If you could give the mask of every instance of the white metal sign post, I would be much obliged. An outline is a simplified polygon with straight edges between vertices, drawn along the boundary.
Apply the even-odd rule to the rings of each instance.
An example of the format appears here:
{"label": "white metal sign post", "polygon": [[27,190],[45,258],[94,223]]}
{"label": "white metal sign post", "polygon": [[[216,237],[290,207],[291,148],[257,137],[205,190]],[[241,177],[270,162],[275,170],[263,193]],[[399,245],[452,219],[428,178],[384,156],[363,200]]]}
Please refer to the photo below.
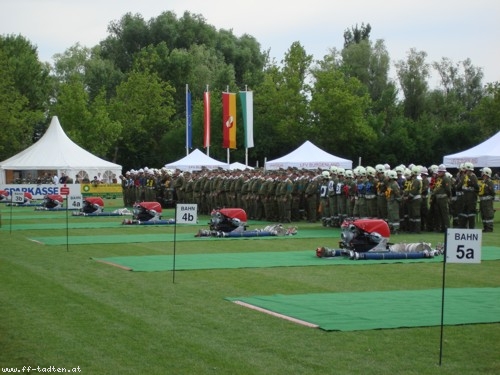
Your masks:
{"label": "white metal sign post", "polygon": [[444,321],[445,277],[446,263],[477,264],[481,262],[482,232],[480,229],[469,229],[451,228],[446,230],[445,241],[445,252],[443,266],[442,297],[441,322],[440,354],[439,363],[441,367],[442,359],[443,333]]}
{"label": "white metal sign post", "polygon": [[67,184],[64,184],[64,186],[60,188],[60,193],[66,197],[66,230],[67,244],[66,242],[67,248],[67,253],[69,250],[69,216],[68,218],[69,210],[69,206],[68,197],[70,193],[70,188],[65,185]]}
{"label": "white metal sign post", "polygon": [[197,204],[176,204],[175,209],[175,213],[174,236],[174,243],[173,266],[173,283],[175,283],[175,271],[176,249],[176,234],[177,224],[193,224],[197,223]]}
{"label": "white metal sign post", "polygon": [[14,204],[16,206],[23,203],[24,201],[24,192],[20,191],[11,191],[11,202],[10,206],[11,210],[10,219],[10,235],[12,232],[12,218],[13,212],[12,212]]}

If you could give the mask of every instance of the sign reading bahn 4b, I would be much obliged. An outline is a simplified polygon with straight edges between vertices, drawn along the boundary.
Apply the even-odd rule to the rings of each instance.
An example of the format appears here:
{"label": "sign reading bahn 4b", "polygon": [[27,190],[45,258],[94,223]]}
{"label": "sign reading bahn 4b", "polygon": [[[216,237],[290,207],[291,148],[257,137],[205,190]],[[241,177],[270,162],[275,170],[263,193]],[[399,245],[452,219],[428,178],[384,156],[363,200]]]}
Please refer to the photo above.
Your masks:
{"label": "sign reading bahn 4b", "polygon": [[198,219],[197,218],[197,204],[177,204],[176,207],[176,224],[196,224]]}
{"label": "sign reading bahn 4b", "polygon": [[447,230],[446,262],[451,263],[481,263],[482,232],[480,229],[464,229],[455,228]]}

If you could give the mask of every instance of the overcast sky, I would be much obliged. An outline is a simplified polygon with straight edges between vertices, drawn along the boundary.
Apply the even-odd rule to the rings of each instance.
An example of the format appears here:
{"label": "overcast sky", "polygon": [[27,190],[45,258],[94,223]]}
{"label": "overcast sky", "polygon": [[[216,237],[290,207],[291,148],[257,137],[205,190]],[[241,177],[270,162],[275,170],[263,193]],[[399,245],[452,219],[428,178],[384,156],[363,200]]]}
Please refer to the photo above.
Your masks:
{"label": "overcast sky", "polygon": [[[392,65],[397,61],[405,59],[411,47],[428,54],[427,62],[440,61],[444,56],[456,63],[470,58],[474,66],[482,68],[484,73],[484,83],[500,81],[500,0],[422,0],[418,1],[390,0],[313,0],[301,1],[279,0],[164,0],[0,0],[0,34],[21,34],[37,46],[40,60],[51,62],[54,54],[63,52],[76,43],[88,47],[92,47],[108,36],[107,27],[110,22],[120,20],[125,13],[141,14],[146,21],[158,16],[165,11],[174,11],[180,18],[185,11],[204,16],[207,23],[219,29],[232,29],[234,34],[238,37],[246,33],[256,38],[263,50],[270,49],[272,55],[279,63],[293,42],[299,41],[308,53],[320,60],[332,48],[342,49],[344,31],[352,26],[370,23],[371,27],[371,40],[383,39],[390,56]],[[393,67],[390,76],[395,79]]]}

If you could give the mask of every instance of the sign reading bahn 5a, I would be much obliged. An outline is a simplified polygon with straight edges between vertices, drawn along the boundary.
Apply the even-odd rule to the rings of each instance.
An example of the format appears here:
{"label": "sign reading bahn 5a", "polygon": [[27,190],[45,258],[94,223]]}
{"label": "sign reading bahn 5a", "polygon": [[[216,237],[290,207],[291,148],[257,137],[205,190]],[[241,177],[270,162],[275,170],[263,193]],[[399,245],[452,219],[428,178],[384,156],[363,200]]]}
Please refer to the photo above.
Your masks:
{"label": "sign reading bahn 5a", "polygon": [[480,229],[464,229],[455,228],[447,230],[446,261],[449,263],[481,263],[482,232]]}

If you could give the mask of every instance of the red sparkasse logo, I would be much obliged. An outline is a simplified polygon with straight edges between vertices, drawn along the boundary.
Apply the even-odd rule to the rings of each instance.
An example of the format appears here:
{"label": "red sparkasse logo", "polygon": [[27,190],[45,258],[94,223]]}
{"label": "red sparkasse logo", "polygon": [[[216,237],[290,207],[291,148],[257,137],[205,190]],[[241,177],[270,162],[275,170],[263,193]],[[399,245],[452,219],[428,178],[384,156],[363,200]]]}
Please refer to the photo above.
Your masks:
{"label": "red sparkasse logo", "polygon": [[61,187],[60,191],[61,195],[69,195],[70,193],[70,188],[65,185],[62,187]]}

